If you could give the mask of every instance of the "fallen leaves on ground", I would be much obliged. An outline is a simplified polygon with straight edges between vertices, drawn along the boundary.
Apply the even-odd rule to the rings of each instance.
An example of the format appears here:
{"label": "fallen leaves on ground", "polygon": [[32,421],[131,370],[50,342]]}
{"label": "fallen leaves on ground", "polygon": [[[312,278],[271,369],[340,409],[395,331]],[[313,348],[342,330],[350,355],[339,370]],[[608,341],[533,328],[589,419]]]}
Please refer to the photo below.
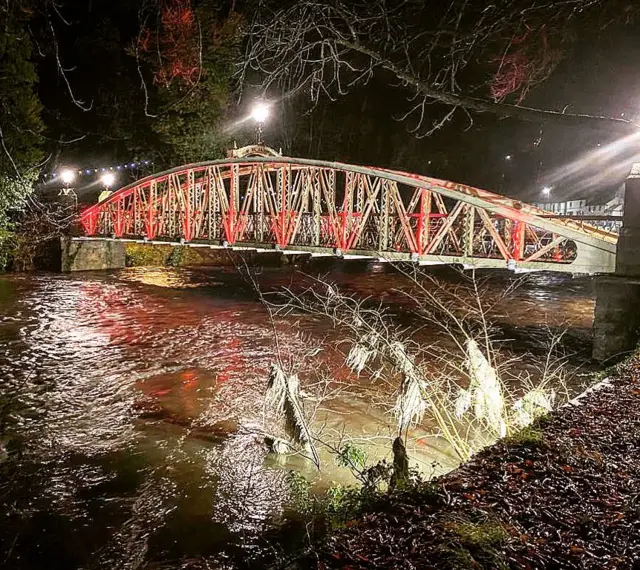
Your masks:
{"label": "fallen leaves on ground", "polygon": [[640,362],[636,360],[626,365],[608,387],[588,393],[577,406],[567,406],[540,423],[541,444],[503,441],[477,455],[472,461],[436,482],[430,493],[397,493],[388,497],[382,507],[327,540],[327,544],[306,563],[308,567],[354,569],[426,569],[430,568],[473,569],[505,568],[514,569],[640,569]]}

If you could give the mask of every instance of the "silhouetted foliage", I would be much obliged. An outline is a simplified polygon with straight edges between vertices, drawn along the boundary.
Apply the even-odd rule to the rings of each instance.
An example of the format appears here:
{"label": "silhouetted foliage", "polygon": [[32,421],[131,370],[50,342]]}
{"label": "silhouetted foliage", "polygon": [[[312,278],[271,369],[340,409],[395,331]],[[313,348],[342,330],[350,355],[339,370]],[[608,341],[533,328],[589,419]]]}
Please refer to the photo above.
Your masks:
{"label": "silhouetted foliage", "polygon": [[26,4],[18,1],[4,2],[0,7],[0,89],[0,231],[6,228],[8,212],[12,209],[22,207],[38,173],[38,163],[42,160],[43,154],[41,148],[43,125],[41,119],[41,105],[35,91],[38,79],[31,58],[31,44],[26,28],[29,17],[29,11]]}

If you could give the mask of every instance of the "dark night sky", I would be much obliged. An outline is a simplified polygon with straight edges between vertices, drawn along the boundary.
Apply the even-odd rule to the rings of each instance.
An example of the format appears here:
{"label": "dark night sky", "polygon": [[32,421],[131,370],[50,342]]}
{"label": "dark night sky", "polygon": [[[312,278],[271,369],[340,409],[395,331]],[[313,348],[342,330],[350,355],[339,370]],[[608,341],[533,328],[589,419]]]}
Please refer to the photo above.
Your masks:
{"label": "dark night sky", "polygon": [[[310,112],[303,97],[278,105],[279,110],[266,131],[267,142],[291,154],[404,169],[446,178],[533,201],[541,199],[540,188],[549,183],[557,199],[577,196],[598,199],[598,195],[618,185],[625,177],[640,141],[615,146],[612,135],[587,129],[540,125],[485,115],[473,115],[473,123],[460,111],[454,120],[432,136],[420,140],[408,132],[413,123],[396,120],[406,107],[406,94],[377,80],[334,103],[324,102]],[[77,98],[95,102],[92,111],[84,112],[72,104],[50,58],[39,60],[40,94],[46,108],[47,134],[53,139],[88,135],[76,144],[64,146],[52,163],[56,168],[68,161],[82,167],[146,158],[147,134],[141,126],[126,134],[127,126],[140,121],[143,99],[134,59],[124,52],[138,32],[138,22],[131,3],[124,0],[77,2],[73,11],[66,12],[73,24],[60,30],[60,48]],[[639,26],[611,27],[580,40],[547,82],[533,91],[523,104],[576,113],[589,113],[640,118]],[[247,99],[229,107],[228,125],[232,125],[247,112]],[[105,137],[105,127],[111,120],[115,104],[120,117],[119,130]],[[242,144],[250,142],[251,132],[246,129],[229,131]],[[440,105],[431,106],[434,121],[447,111]]]}
{"label": "dark night sky", "polygon": [[[587,129],[529,123],[513,119],[499,119],[490,115],[473,115],[473,123],[460,111],[454,121],[426,139],[418,140],[409,133],[412,123],[394,121],[393,116],[401,116],[404,108],[401,94],[390,97],[388,89],[372,85],[348,96],[349,101],[330,104],[330,110],[349,105],[358,116],[357,120],[340,127],[354,130],[346,157],[343,148],[337,153],[329,144],[311,150],[311,155],[329,158],[347,158],[357,162],[371,162],[370,157],[381,165],[423,172],[534,201],[541,200],[541,187],[552,185],[555,198],[586,197],[597,201],[599,195],[605,197],[624,180],[640,145],[640,140],[619,144],[609,144],[619,139],[609,133]],[[532,91],[523,104],[572,113],[581,113],[640,119],[640,70],[636,63],[640,56],[639,27],[610,27],[581,40],[546,82]],[[444,115],[446,107],[432,105],[434,121]],[[373,116],[376,127],[369,132],[367,122]]]}

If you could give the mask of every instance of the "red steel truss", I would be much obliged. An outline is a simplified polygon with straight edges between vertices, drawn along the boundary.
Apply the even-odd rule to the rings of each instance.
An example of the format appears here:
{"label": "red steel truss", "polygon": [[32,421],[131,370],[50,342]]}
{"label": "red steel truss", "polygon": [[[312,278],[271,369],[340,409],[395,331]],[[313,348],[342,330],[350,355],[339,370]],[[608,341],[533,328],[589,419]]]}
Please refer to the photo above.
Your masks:
{"label": "red steel truss", "polygon": [[549,220],[545,211],[477,188],[404,172],[305,159],[260,157],[242,159],[229,159],[188,165],[153,175],[120,189],[101,202],[83,211],[79,219],[87,235],[175,240],[227,245],[258,245],[294,249],[329,248],[343,253],[364,252],[383,257],[385,253],[404,252],[417,259],[438,256],[461,258],[483,258],[522,262],[572,263],[581,245],[610,254],[615,253],[616,235],[572,220]]}

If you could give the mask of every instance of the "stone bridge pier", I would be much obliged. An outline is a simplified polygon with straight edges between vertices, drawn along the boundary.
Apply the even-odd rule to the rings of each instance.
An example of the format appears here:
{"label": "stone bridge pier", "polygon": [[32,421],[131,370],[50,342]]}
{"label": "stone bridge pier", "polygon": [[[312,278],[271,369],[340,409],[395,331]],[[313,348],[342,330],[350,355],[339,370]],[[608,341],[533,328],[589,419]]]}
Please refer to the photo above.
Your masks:
{"label": "stone bridge pier", "polygon": [[625,183],[625,194],[623,223],[617,246],[615,274],[597,276],[595,281],[596,303],[594,325],[593,359],[601,363],[619,360],[630,353],[637,347],[640,336],[640,163],[635,163]]}

